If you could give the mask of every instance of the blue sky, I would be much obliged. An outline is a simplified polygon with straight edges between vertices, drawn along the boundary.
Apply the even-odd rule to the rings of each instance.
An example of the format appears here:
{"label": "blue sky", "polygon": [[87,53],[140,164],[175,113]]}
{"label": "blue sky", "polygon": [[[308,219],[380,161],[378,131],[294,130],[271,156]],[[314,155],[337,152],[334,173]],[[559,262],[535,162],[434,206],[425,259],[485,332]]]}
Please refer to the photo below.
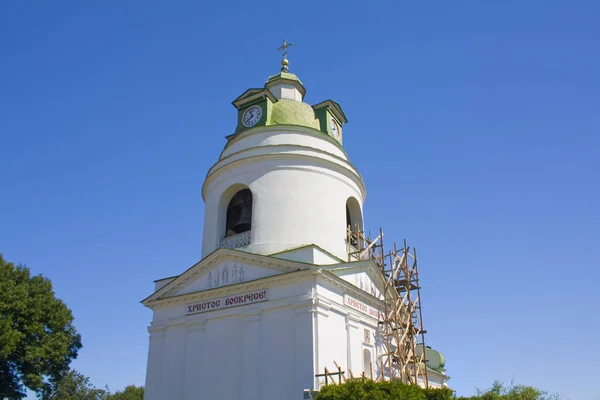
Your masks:
{"label": "blue sky", "polygon": [[152,280],[181,273],[200,259],[203,220],[202,181],[235,127],[236,113],[230,102],[249,87],[261,87],[268,76],[278,71],[280,57],[275,50],[285,37],[295,44],[289,51],[290,68],[307,86],[306,102],[314,104],[330,97],[341,104],[349,120],[344,132],[344,147],[366,181],[365,222],[373,231],[383,226],[387,240],[407,238],[419,251],[427,343],[445,353],[451,388],[466,396],[498,379],[537,386],[575,400],[600,400],[596,383],[600,297],[596,289],[600,218],[600,106],[599,2],[582,0],[326,2],[76,1],[4,1],[0,2],[0,222],[0,252],[10,261],[23,263],[52,280],[57,294],[73,311],[85,345],[73,365],[98,385],[115,389],[144,382],[150,313],[139,302],[153,291]]}

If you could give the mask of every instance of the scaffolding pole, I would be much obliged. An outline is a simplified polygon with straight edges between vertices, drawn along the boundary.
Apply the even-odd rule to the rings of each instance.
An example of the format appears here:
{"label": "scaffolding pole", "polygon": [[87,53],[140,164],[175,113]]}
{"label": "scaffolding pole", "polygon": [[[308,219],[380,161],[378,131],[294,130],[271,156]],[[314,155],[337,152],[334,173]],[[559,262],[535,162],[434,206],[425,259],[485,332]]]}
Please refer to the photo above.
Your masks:
{"label": "scaffolding pole", "polygon": [[428,388],[428,380],[426,362],[425,331],[423,327],[420,288],[416,249],[410,249],[404,240],[404,246],[399,249],[394,241],[393,249],[387,254],[384,249],[382,228],[374,240],[360,231],[357,224],[355,231],[348,226],[347,233],[348,261],[354,261],[371,259],[377,264],[383,277],[385,284],[383,293],[384,301],[383,319],[379,321],[380,330],[384,346],[384,352],[381,357],[380,364],[382,369],[380,377],[383,380],[399,380],[408,384],[421,384]]}

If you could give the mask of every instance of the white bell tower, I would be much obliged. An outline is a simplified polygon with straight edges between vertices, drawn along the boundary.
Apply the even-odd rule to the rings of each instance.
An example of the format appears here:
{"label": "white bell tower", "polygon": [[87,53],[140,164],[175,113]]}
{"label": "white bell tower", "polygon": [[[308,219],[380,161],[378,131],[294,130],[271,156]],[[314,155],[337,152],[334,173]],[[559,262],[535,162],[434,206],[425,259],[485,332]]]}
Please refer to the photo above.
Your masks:
{"label": "white bell tower", "polygon": [[340,106],[330,99],[312,106],[303,101],[306,90],[297,76],[287,71],[288,62],[284,55],[282,71],[268,78],[263,88],[249,89],[232,102],[239,112],[235,133],[230,136],[218,160],[209,170],[202,191],[206,206],[205,211],[202,256],[206,256],[220,247],[232,248],[258,254],[268,255],[312,244],[343,260],[347,260],[346,229],[348,224],[362,226],[362,206],[366,193],[362,178],[350,162],[342,146],[342,126],[347,120]]}
{"label": "white bell tower", "polygon": [[[447,380],[443,357],[413,340],[418,332],[408,311],[418,309],[399,300],[388,285],[406,281],[410,291],[420,288],[412,279],[390,279],[358,231],[363,231],[362,206],[366,195],[363,180],[342,149],[343,125],[347,120],[340,106],[330,99],[311,106],[303,101],[306,91],[298,77],[288,71],[288,62],[284,54],[281,72],[268,78],[263,87],[249,89],[232,102],[238,111],[236,127],[214,165],[209,169],[202,190],[205,207],[202,258],[178,275],[156,280],[154,292],[141,302],[152,310],[144,400],[198,400],[211,399],[228,400],[301,399],[324,386],[323,371],[345,370],[348,376],[362,376],[376,380],[397,378],[399,367],[392,367],[392,359],[399,359],[391,348],[406,352],[394,339],[399,337],[396,326],[411,327],[410,345],[427,355],[427,375],[413,381],[431,387],[442,387]],[[422,356],[415,362],[416,350],[410,351],[412,365],[407,361],[400,367],[424,369]],[[405,311],[385,313],[393,305]],[[392,335],[382,327],[392,327],[396,335]],[[354,233],[346,231],[350,224]]]}

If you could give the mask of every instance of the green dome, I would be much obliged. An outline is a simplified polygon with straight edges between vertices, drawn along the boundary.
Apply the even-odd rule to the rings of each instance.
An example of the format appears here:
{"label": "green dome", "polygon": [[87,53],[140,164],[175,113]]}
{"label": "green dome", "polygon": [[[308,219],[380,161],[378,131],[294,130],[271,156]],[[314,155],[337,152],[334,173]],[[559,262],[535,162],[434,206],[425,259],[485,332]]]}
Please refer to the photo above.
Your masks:
{"label": "green dome", "polygon": [[309,104],[299,101],[287,99],[279,99],[272,107],[271,117],[268,125],[295,125],[313,128],[319,130],[320,128],[320,122],[316,117],[313,109]]}
{"label": "green dome", "polygon": [[[445,362],[444,357],[441,352],[434,350],[427,346],[425,358],[427,359],[427,366],[433,370],[440,372],[444,372]],[[422,347],[419,346],[416,348],[419,358],[422,354]]]}

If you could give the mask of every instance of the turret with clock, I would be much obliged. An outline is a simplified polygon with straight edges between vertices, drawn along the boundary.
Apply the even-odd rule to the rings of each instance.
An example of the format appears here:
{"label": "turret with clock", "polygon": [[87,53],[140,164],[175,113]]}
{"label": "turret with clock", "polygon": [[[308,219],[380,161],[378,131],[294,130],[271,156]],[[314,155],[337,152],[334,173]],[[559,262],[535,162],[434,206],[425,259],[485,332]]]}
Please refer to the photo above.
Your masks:
{"label": "turret with clock", "polygon": [[286,57],[287,49],[293,44],[285,42],[278,50],[284,50],[281,71],[277,74],[269,77],[263,88],[255,88],[249,89],[231,103],[238,109],[238,122],[234,133],[227,138],[231,140],[244,132],[262,127],[280,126],[308,128],[316,135],[325,135],[334,140],[340,146],[342,142],[342,127],[347,120],[339,104],[330,99],[312,106],[303,101],[306,91],[305,87],[297,76],[289,71],[289,62]]}

